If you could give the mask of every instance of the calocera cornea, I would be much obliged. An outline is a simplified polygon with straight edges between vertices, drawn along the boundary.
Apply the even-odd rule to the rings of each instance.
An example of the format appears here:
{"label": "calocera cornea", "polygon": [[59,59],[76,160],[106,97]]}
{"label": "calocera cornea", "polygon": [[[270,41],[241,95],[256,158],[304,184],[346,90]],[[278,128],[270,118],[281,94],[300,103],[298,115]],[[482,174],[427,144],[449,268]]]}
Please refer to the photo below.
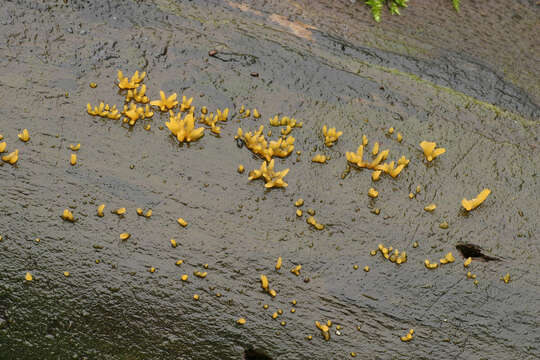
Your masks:
{"label": "calocera cornea", "polygon": [[146,91],[146,85],[144,84],[139,88],[137,88],[128,90],[125,101],[130,102],[131,100],[135,100],[137,102],[145,104],[149,102],[149,98],[145,95]]}
{"label": "calocera cornea", "polygon": [[237,324],[242,325],[244,325],[246,323],[246,319],[244,318],[240,318],[236,320]]}
{"label": "calocera cornea", "polygon": [[304,214],[303,213],[301,209],[297,209],[296,212],[295,211],[297,217],[300,217]]}
{"label": "calocera cornea", "polygon": [[200,278],[204,278],[206,277],[208,273],[206,272],[196,271],[195,270],[194,275]]}
{"label": "calocera cornea", "polygon": [[491,192],[491,190],[486,188],[481,191],[477,196],[477,197],[470,200],[463,198],[461,203],[465,210],[470,211],[474,209],[484,202]]}
{"label": "calocera cornea", "polygon": [[425,267],[429,269],[436,269],[438,267],[438,263],[431,263],[427,258],[424,262]]}
{"label": "calocera cornea", "polygon": [[311,225],[317,230],[322,230],[324,229],[324,225],[317,222],[314,216],[309,216],[306,220],[307,223]]}
{"label": "calocera cornea", "polygon": [[7,147],[7,143],[5,141],[1,143],[0,144],[0,153],[1,153],[5,152]]}
{"label": "calocera cornea", "polygon": [[257,179],[262,177],[265,181],[265,188],[283,187],[287,187],[289,185],[282,179],[286,176],[290,169],[288,168],[281,171],[274,171],[274,158],[268,163],[264,160],[260,169],[256,169],[250,172],[249,176],[249,180]]}
{"label": "calocera cornea", "polygon": [[32,281],[33,279],[33,277],[31,273],[29,272],[27,272],[25,276],[25,280],[28,282]]}
{"label": "calocera cornea", "polygon": [[315,323],[316,327],[320,330],[325,340],[328,341],[330,340],[330,335],[329,326],[323,323],[322,325],[319,321],[315,321]]}
{"label": "calocera cornea", "polygon": [[97,216],[102,217],[104,216],[104,212],[103,212],[106,206],[105,204],[102,204],[98,206],[97,211]]}
{"label": "calocera cornea", "polygon": [[135,71],[134,75],[129,79],[123,75],[122,71],[119,70],[117,76],[118,74],[118,87],[122,90],[130,89],[134,89],[138,87],[139,85],[143,80],[146,74],[146,72],[144,72],[139,75],[139,71]]}
{"label": "calocera cornea", "polygon": [[73,166],[77,164],[77,155],[75,154],[71,154],[70,157],[70,164]]}
{"label": "calocera cornea", "polygon": [[403,138],[402,134],[398,132],[397,135],[396,140],[401,143],[403,139]]}
{"label": "calocera cornea", "polygon": [[187,99],[185,95],[182,97],[182,101],[180,105],[180,112],[185,112],[191,108],[192,100],[193,102],[193,97]]}
{"label": "calocera cornea", "polygon": [[433,203],[431,204],[430,204],[424,207],[424,210],[428,212],[431,212],[435,210],[437,206],[435,206],[437,205]]}
{"label": "calocera cornea", "polygon": [[182,218],[178,218],[177,221],[182,227],[186,227],[188,224],[188,222]]}
{"label": "calocera cornea", "polygon": [[121,233],[119,237],[120,237],[120,239],[124,241],[130,238],[131,236],[131,234],[126,232],[122,233]]}
{"label": "calocera cornea", "polygon": [[79,142],[77,145],[70,144],[70,150],[74,151],[78,151],[80,149],[81,145]]}
{"label": "calocera cornea", "polygon": [[164,112],[170,110],[175,107],[178,103],[177,98],[177,93],[174,93],[167,97],[164,92],[160,89],[160,100],[154,100],[150,102],[150,105],[158,107],[160,111]]}
{"label": "calocera cornea", "polygon": [[126,208],[124,207],[120,208],[118,208],[111,211],[111,213],[113,213],[119,215],[124,215],[126,212]]}
{"label": "calocera cornea", "polygon": [[304,200],[302,198],[298,198],[300,199],[296,200],[295,205],[297,207],[299,207],[303,205],[304,204]]}
{"label": "calocera cornea", "polygon": [[122,113],[126,118],[123,120],[131,126],[135,124],[137,120],[144,117],[144,109],[141,107],[137,107],[135,103],[130,103],[130,106],[124,105],[124,107]]}
{"label": "calocera cornea", "polygon": [[257,119],[261,117],[261,115],[257,109],[255,108],[252,113],[253,113],[253,117]]}
{"label": "calocera cornea", "polygon": [[328,158],[324,155],[318,154],[312,158],[312,162],[321,163],[323,164],[326,163],[327,159]]}
{"label": "calocera cornea", "polygon": [[424,155],[427,161],[430,162],[436,158],[444,153],[445,153],[446,149],[444,148],[440,148],[436,149],[436,144],[437,143],[433,142],[421,141],[420,146],[424,153]]}
{"label": "calocera cornea", "polygon": [[337,132],[335,128],[329,128],[329,130],[325,124],[322,129],[323,135],[325,139],[325,145],[329,147],[333,146],[334,143],[338,141],[338,138],[344,133],[341,131]]}
{"label": "calocera cornea", "polygon": [[265,275],[261,275],[260,278],[261,282],[261,286],[264,291],[267,292],[269,291],[269,283],[267,277]]}
{"label": "calocera cornea", "polygon": [[501,281],[502,279],[505,283],[509,283],[511,279],[510,278],[510,274],[508,273],[502,277],[501,276]]}
{"label": "calocera cornea", "polygon": [[456,260],[455,259],[451,252],[450,252],[446,254],[444,258],[440,259],[440,263],[443,264],[452,263]]}
{"label": "calocera cornea", "polygon": [[464,267],[468,267],[471,263],[472,261],[472,257],[467,257],[469,258],[465,259],[463,266],[464,264]]}
{"label": "calocera cornea", "polygon": [[181,112],[176,115],[170,110],[169,122],[166,122],[166,125],[172,134],[176,136],[179,142],[190,142],[195,141],[201,138],[204,134],[204,127],[196,128],[195,130],[195,121],[193,113],[189,113],[185,115],[184,119],[181,119]]}
{"label": "calocera cornea", "polygon": [[368,191],[368,196],[372,198],[377,198],[379,193],[374,188],[370,188]]}
{"label": "calocera cornea", "polygon": [[414,330],[412,329],[410,329],[408,333],[404,336],[402,336],[400,337],[401,341],[406,342],[407,342],[413,339]]}
{"label": "calocera cornea", "polygon": [[289,271],[292,273],[296,275],[297,276],[301,275],[300,274],[300,271],[302,267],[301,265],[298,265],[294,267]]}
{"label": "calocera cornea", "polygon": [[276,262],[275,268],[277,271],[281,269],[282,263],[282,257],[278,257],[277,261]]}
{"label": "calocera cornea", "polygon": [[244,132],[241,127],[238,130],[235,139],[239,139],[243,140],[247,148],[251,150],[254,153],[261,156],[267,161],[270,161],[274,155],[275,156],[284,158],[290,155],[294,149],[294,144],[295,138],[291,136],[274,141],[267,142],[263,133],[264,129],[262,124],[257,132]]}
{"label": "calocera cornea", "polygon": [[115,105],[111,107],[107,104],[100,102],[99,106],[95,106],[92,110],[90,103],[87,103],[87,112],[89,115],[102,117],[111,119],[116,120],[120,119],[121,115]]}
{"label": "calocera cornea", "polygon": [[73,222],[75,222],[75,219],[72,212],[68,209],[64,209],[63,214],[62,212],[61,218],[66,221]]}
{"label": "calocera cornea", "polygon": [[30,137],[28,130],[25,128],[19,135],[18,133],[18,137],[21,141],[25,142],[29,141]]}
{"label": "calocera cornea", "polygon": [[175,248],[177,247],[177,243],[175,239],[171,239],[170,242],[172,247]]}
{"label": "calocera cornea", "polygon": [[19,152],[17,148],[16,150],[8,154],[9,155],[2,156],[2,161],[6,162],[12,165],[14,165],[18,160],[18,154]]}

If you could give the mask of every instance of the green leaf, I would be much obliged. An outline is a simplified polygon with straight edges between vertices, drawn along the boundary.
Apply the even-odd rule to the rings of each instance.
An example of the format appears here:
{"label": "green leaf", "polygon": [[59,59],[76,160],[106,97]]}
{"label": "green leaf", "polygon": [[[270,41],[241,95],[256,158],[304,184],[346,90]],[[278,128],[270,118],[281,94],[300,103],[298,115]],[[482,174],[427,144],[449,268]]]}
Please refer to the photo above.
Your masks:
{"label": "green leaf", "polygon": [[456,11],[459,12],[460,0],[452,0],[453,2],[453,6]]}
{"label": "green leaf", "polygon": [[371,8],[372,13],[373,17],[376,22],[380,22],[381,21],[380,14],[381,16],[381,11],[383,4],[383,0],[366,0],[366,5],[370,6]]}
{"label": "green leaf", "polygon": [[392,15],[400,15],[399,8],[397,4],[393,2],[390,2],[389,4],[389,8]]}

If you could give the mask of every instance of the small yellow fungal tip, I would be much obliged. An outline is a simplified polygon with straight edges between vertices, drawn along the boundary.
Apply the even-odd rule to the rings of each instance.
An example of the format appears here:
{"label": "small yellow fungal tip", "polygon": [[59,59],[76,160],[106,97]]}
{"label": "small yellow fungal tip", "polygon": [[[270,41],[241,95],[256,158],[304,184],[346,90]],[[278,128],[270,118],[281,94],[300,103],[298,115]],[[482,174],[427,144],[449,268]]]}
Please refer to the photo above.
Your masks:
{"label": "small yellow fungal tip", "polygon": [[278,317],[278,314],[279,313],[275,312],[272,314],[272,318],[275,319]]}
{"label": "small yellow fungal tip", "polygon": [[[14,152],[7,154],[9,155],[2,156],[2,160],[12,165],[16,163],[18,160],[18,154],[19,152],[17,148]],[[4,148],[5,150],[5,145]]]}
{"label": "small yellow fungal tip", "polygon": [[301,198],[300,198],[295,202],[295,206],[297,206],[298,207],[303,205],[304,204],[304,200]]}
{"label": "small yellow fungal tip", "polygon": [[137,207],[136,212],[139,216],[143,216],[144,212],[143,214],[143,210],[142,208],[138,208]]}
{"label": "small yellow fungal tip", "polygon": [[177,221],[182,227],[185,227],[189,224],[182,218],[178,218]]}
{"label": "small yellow fungal tip", "polygon": [[486,188],[487,189],[483,189],[477,197],[470,200],[463,198],[462,202],[462,206],[468,211],[470,211],[474,209],[484,202],[491,192],[491,190]]}
{"label": "small yellow fungal tip", "polygon": [[372,198],[377,198],[378,196],[378,190],[377,192],[374,188],[370,188],[368,192],[368,196]]}
{"label": "small yellow fungal tip", "polygon": [[290,169],[286,169],[278,172],[274,171],[274,158],[268,163],[264,161],[263,162],[260,169],[251,171],[249,175],[249,180],[254,180],[263,177],[266,183],[265,186],[266,188],[281,187],[286,187],[289,185],[283,181],[283,177],[286,176]]}
{"label": "small yellow fungal tip", "polygon": [[335,128],[330,128],[329,130],[325,124],[322,129],[323,134],[325,138],[325,145],[329,147],[333,146],[333,145],[343,133],[342,131],[337,132]]}
{"label": "small yellow fungal tip", "polygon": [[352,352],[350,353],[351,357],[355,357],[358,355],[354,352]]}
{"label": "small yellow fungal tip", "polygon": [[435,149],[437,143],[433,142],[421,141],[420,146],[423,150],[426,160],[430,162],[431,161],[446,151],[445,148],[441,148]]}
{"label": "small yellow fungal tip", "polygon": [[468,257],[464,262],[464,267],[468,267],[471,263],[472,261],[472,257]]}
{"label": "small yellow fungal tip", "polygon": [[238,323],[236,324],[243,325],[246,323],[246,319],[244,318],[239,318],[236,322]]}
{"label": "small yellow fungal tip", "polygon": [[184,274],[181,276],[181,280],[185,282],[186,281],[188,280],[188,275],[186,274]]}
{"label": "small yellow fungal tip", "polygon": [[63,273],[65,277],[69,277],[70,275],[71,274],[67,271],[66,271]]}
{"label": "small yellow fungal tip", "polygon": [[438,263],[430,263],[430,262],[427,258],[424,262],[425,267],[429,269],[434,269],[438,267]]}
{"label": "small yellow fungal tip", "polygon": [[1,144],[0,142],[0,153],[1,153],[5,152],[6,146],[7,148],[7,144],[6,142],[2,142]]}
{"label": "small yellow fungal tip", "polygon": [[275,267],[276,270],[280,270],[282,265],[282,257],[278,257]]}
{"label": "small yellow fungal tip", "polygon": [[402,134],[398,132],[397,136],[396,140],[397,138],[397,141],[401,143],[403,139]]}
{"label": "small yellow fungal tip", "polygon": [[270,289],[269,292],[269,293],[272,297],[276,297],[277,293],[274,289]]}
{"label": "small yellow fungal tip", "polygon": [[297,217],[301,217],[303,214],[302,210],[298,209],[296,211],[296,215]]}
{"label": "small yellow fungal tip", "polygon": [[424,207],[424,210],[428,212],[431,212],[435,210],[437,206],[435,206],[437,205],[433,203],[431,204],[430,204]]}
{"label": "small yellow fungal tip", "polygon": [[447,253],[443,259],[440,259],[440,263],[443,264],[452,263],[456,260],[450,251],[449,253]]}
{"label": "small yellow fungal tip", "polygon": [[200,298],[201,297],[197,294],[194,294],[193,297],[194,300],[198,301]]}
{"label": "small yellow fungal tip", "polygon": [[112,211],[111,212],[118,215],[124,215],[126,212],[126,208],[120,208],[116,209]]}
{"label": "small yellow fungal tip", "polygon": [[287,325],[286,324],[286,322],[285,321],[281,321],[280,325],[283,326]]}
{"label": "small yellow fungal tip", "polygon": [[96,88],[97,86],[97,84],[93,82],[89,83],[89,86],[92,88]]}
{"label": "small yellow fungal tip", "polygon": [[192,112],[188,113],[182,120],[181,117],[181,112],[176,115],[171,111],[169,113],[169,122],[166,122],[165,124],[171,132],[172,134],[176,136],[179,142],[190,142],[195,141],[199,139],[204,136],[204,132],[205,128],[201,127],[195,129],[195,119]]}
{"label": "small yellow fungal tip", "polygon": [[409,193],[409,198],[412,199],[414,198],[414,194],[412,193],[413,192]]}
{"label": "small yellow fungal tip", "polygon": [[155,100],[150,102],[150,105],[159,107],[160,111],[164,112],[173,108],[177,105],[178,105],[177,97],[177,93],[174,93],[168,97],[166,97],[164,92],[160,90],[160,100]]}
{"label": "small yellow fungal tip", "polygon": [[263,307],[265,310],[269,308],[269,305],[268,304],[264,304]]}
{"label": "small yellow fungal tip", "polygon": [[33,277],[28,271],[25,276],[25,280],[29,282],[33,280]]}
{"label": "small yellow fungal tip", "polygon": [[149,209],[144,216],[147,218],[150,218],[152,215],[152,211],[153,210]]}
{"label": "small yellow fungal tip", "polygon": [[70,149],[73,151],[78,151],[80,149],[81,145],[79,142],[77,145],[70,144]]}
{"label": "small yellow fungal tip", "polygon": [[326,163],[327,159],[328,158],[324,155],[318,154],[312,158],[312,162],[321,163]]}
{"label": "small yellow fungal tip", "polygon": [[126,233],[121,233],[120,235],[120,239],[122,240],[126,240],[130,238],[131,235],[129,233],[125,232]]}
{"label": "small yellow fungal tip", "polygon": [[365,266],[364,269],[365,272],[369,272],[370,269],[369,266]]}
{"label": "small yellow fungal tip", "polygon": [[172,247],[175,248],[177,247],[177,243],[175,239],[171,239],[170,242]]}
{"label": "small yellow fungal tip", "polygon": [[63,220],[70,221],[70,222],[74,222],[75,220],[72,213],[69,209],[65,209],[63,212],[62,216],[61,216]]}
{"label": "small yellow fungal tip", "polygon": [[70,159],[70,163],[72,166],[77,164],[77,155],[75,154],[71,154]]}
{"label": "small yellow fungal tip", "polygon": [[408,333],[404,336],[400,337],[401,341],[406,342],[411,341],[413,337],[414,331],[413,329],[410,329]]}
{"label": "small yellow fungal tip", "polygon": [[380,176],[382,172],[381,170],[377,170],[373,172],[372,173],[372,180],[374,181],[378,181],[380,178]]}
{"label": "small yellow fungal tip", "polygon": [[237,173],[242,173],[246,170],[245,169],[243,165],[238,165],[237,171],[239,172]]}
{"label": "small yellow fungal tip", "polygon": [[106,206],[105,204],[102,204],[98,206],[97,210],[97,214],[99,217],[103,217],[104,215],[104,213],[103,212]]}
{"label": "small yellow fungal tip", "polygon": [[25,129],[23,129],[22,133],[18,134],[19,139],[24,142],[27,142],[30,138],[30,136],[28,131],[25,127]]}
{"label": "small yellow fungal tip", "polygon": [[[312,216],[311,216],[306,219],[306,222],[311,225],[316,229],[318,230],[322,230],[324,229],[324,225],[317,222],[315,218]],[[309,209],[308,212],[309,214]]]}
{"label": "small yellow fungal tip", "polygon": [[261,115],[258,111],[257,109],[253,109],[253,117],[256,118],[260,118],[261,116]]}
{"label": "small yellow fungal tip", "polygon": [[268,291],[269,283],[267,277],[265,275],[261,275],[260,278],[261,282],[261,286],[263,290]]}
{"label": "small yellow fungal tip", "polygon": [[501,278],[505,283],[509,283],[510,281],[510,274],[508,273]]}
{"label": "small yellow fungal tip", "polygon": [[175,265],[179,266],[183,264],[184,261],[182,260],[177,260],[175,263]]}
{"label": "small yellow fungal tip", "polygon": [[296,266],[289,271],[297,276],[298,276],[300,275],[300,271],[302,266],[300,265],[298,265]]}
{"label": "small yellow fungal tip", "polygon": [[[317,321],[315,323],[316,327],[320,330],[326,341],[330,340],[330,336],[329,327],[328,325],[322,324]],[[331,325],[331,322],[330,323]]]}

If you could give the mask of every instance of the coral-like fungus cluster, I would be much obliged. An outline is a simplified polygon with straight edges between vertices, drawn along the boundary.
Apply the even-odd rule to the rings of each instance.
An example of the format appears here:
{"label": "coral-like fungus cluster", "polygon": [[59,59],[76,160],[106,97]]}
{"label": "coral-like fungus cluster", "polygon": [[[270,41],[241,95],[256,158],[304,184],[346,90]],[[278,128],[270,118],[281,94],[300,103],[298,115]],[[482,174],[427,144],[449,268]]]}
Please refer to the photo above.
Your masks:
{"label": "coral-like fungus cluster", "polygon": [[176,136],[179,142],[189,142],[196,141],[204,135],[204,127],[195,128],[195,120],[192,111],[185,115],[184,119],[181,119],[181,112],[176,115],[170,110],[169,117],[169,122],[166,122],[166,125],[172,134]]}
{"label": "coral-like fungus cluster", "polygon": [[[402,170],[408,165],[410,160],[406,159],[403,155],[397,162],[397,167],[395,161],[381,164],[381,162],[386,160],[389,154],[389,149],[379,152],[379,144],[375,142],[372,153],[376,158],[371,161],[363,161],[364,145],[359,146],[356,153],[352,152],[346,152],[347,161],[361,168],[370,169],[376,171],[381,171],[388,174],[393,177],[397,177]],[[367,137],[363,142],[367,144]],[[377,175],[375,179],[379,179]]]}
{"label": "coral-like fungus cluster", "polygon": [[202,114],[199,122],[206,125],[210,127],[211,132],[215,134],[221,134],[221,128],[216,124],[219,122],[226,122],[228,119],[228,115],[229,109],[225,108],[222,113],[219,108],[218,110],[217,108],[216,115],[212,113],[206,116],[207,112],[206,106],[201,109]]}
{"label": "coral-like fungus cluster", "polygon": [[291,136],[274,141],[267,142],[263,133],[264,129],[262,124],[257,132],[246,132],[245,134],[241,128],[238,129],[237,134],[235,138],[243,140],[247,148],[251,150],[252,152],[261,156],[267,161],[271,161],[273,156],[284,158],[291,154],[294,149],[294,144],[295,138]]}
{"label": "coral-like fungus cluster", "polygon": [[380,251],[384,258],[392,262],[397,264],[401,264],[407,262],[407,255],[405,251],[399,252],[399,250],[395,249],[391,246],[387,248],[382,245],[384,244],[379,244],[377,250],[373,250],[371,251],[371,255],[376,255],[377,251]]}
{"label": "coral-like fungus cluster", "polygon": [[337,132],[335,128],[329,128],[329,130],[325,124],[322,129],[323,135],[325,138],[325,145],[329,147],[333,146],[333,145],[343,133],[342,131]]}
{"label": "coral-like fungus cluster", "polygon": [[483,189],[477,197],[470,200],[463,198],[462,202],[462,206],[468,211],[470,211],[474,209],[484,202],[491,192],[491,190],[486,188],[487,189]]}
{"label": "coral-like fungus cluster", "polygon": [[121,118],[121,115],[116,107],[116,105],[110,106],[109,104],[105,104],[102,102],[97,106],[93,107],[93,109],[89,102],[87,105],[87,112],[89,115],[96,116],[117,120]]}
{"label": "coral-like fungus cluster", "polygon": [[282,187],[287,187],[288,185],[283,179],[289,171],[290,169],[288,168],[281,171],[274,171],[274,158],[268,163],[264,160],[260,169],[251,171],[249,175],[249,180],[257,179],[262,177],[265,181],[265,188]]}
{"label": "coral-like fungus cluster", "polygon": [[275,290],[269,288],[269,283],[267,278],[265,275],[261,275],[260,279],[261,281],[261,285],[262,289],[273,297],[275,297],[277,294]]}
{"label": "coral-like fungus cluster", "polygon": [[424,155],[427,161],[430,162],[437,157],[445,153],[446,149],[444,148],[440,148],[436,149],[436,144],[437,143],[433,142],[422,141],[419,146],[423,149]]}

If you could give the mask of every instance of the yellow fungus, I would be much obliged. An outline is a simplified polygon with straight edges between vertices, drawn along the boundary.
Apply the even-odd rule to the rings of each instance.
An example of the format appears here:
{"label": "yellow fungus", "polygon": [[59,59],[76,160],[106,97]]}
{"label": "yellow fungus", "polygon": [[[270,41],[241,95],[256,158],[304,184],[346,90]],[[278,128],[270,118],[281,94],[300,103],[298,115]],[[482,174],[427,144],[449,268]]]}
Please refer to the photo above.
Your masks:
{"label": "yellow fungus", "polygon": [[2,142],[1,144],[0,142],[0,153],[1,153],[5,152],[7,145],[7,143],[6,142]]}
{"label": "yellow fungus", "polygon": [[399,164],[397,165],[403,165],[404,167],[408,165],[410,161],[410,160],[405,158],[405,156],[403,156],[399,158],[397,163]]}
{"label": "yellow fungus", "polygon": [[393,134],[394,130],[393,126],[392,128],[391,126],[388,130],[388,134]]}
{"label": "yellow fungus", "polygon": [[430,204],[424,207],[424,210],[428,212],[431,212],[435,210],[437,206],[435,206],[437,205],[433,203],[431,204]]}
{"label": "yellow fungus", "polygon": [[200,298],[201,297],[197,294],[194,294],[193,297],[194,300],[198,301]]}
{"label": "yellow fungus", "polygon": [[365,272],[369,272],[370,268],[369,266],[365,266],[364,269]]}
{"label": "yellow fungus", "polygon": [[333,146],[333,145],[343,133],[342,131],[336,132],[336,128],[329,128],[328,130],[326,125],[324,125],[322,129],[323,134],[325,138],[325,145],[329,147]]}
{"label": "yellow fungus", "polygon": [[354,264],[353,267],[354,270],[356,270],[360,267],[356,264]]}
{"label": "yellow fungus", "polygon": [[286,176],[289,171],[288,167],[286,170],[278,171],[274,171],[274,158],[268,163],[264,161],[263,162],[260,169],[251,171],[249,175],[249,180],[259,179],[257,178],[263,177],[266,183],[265,186],[266,188],[281,187],[286,187],[289,185],[283,181],[283,177]]}
{"label": "yellow fungus", "polygon": [[123,76],[123,74],[119,69],[118,74],[118,87],[121,89],[133,89],[137,87],[138,87],[139,83],[143,80],[146,74],[144,71],[139,77],[139,73],[137,70],[134,74],[131,79],[127,79],[129,78]]}
{"label": "yellow fungus", "polygon": [[267,277],[265,275],[261,275],[260,279],[261,281],[261,287],[264,289],[262,290],[268,291],[269,284],[268,281]]}
{"label": "yellow fungus", "polygon": [[[314,227],[315,229],[320,230],[324,229],[324,225],[317,222],[313,216],[311,216],[306,219],[306,222]],[[309,209],[308,212],[309,214]]]}
{"label": "yellow fungus", "polygon": [[378,154],[379,150],[379,143],[377,142],[375,142],[372,149],[372,155],[374,155],[374,156]]}
{"label": "yellow fungus", "polygon": [[269,293],[272,297],[276,297],[277,294],[275,290],[273,289],[271,289],[270,288]]}
{"label": "yellow fungus", "polygon": [[445,148],[441,148],[435,149],[436,148],[436,144],[437,143],[433,142],[421,141],[420,146],[423,150],[426,160],[430,162],[431,161],[446,151]]}
{"label": "yellow fungus", "polygon": [[378,190],[377,192],[374,188],[370,188],[368,192],[368,196],[372,198],[377,198],[378,196]]}
{"label": "yellow fungus", "polygon": [[160,111],[164,112],[173,108],[177,105],[178,105],[177,97],[177,93],[173,93],[168,97],[167,98],[164,92],[160,90],[160,100],[155,100],[150,102],[150,105],[155,106],[157,106],[160,110]]}
{"label": "yellow fungus", "polygon": [[371,250],[370,253],[371,256],[375,256],[377,254],[377,250]]}
{"label": "yellow fungus", "polygon": [[269,307],[269,305],[268,304],[264,304],[263,307],[266,311]]}
{"label": "yellow fungus", "polygon": [[149,209],[144,216],[147,218],[150,218],[152,215],[152,211],[153,210]]}
{"label": "yellow fungus", "polygon": [[427,258],[424,262],[425,267],[429,269],[434,269],[438,267],[438,263],[430,263],[430,262]]}
{"label": "yellow fungus", "polygon": [[478,280],[475,280],[474,282],[474,286],[475,284],[476,286],[479,284]]}
{"label": "yellow fungus", "polygon": [[354,352],[352,352],[350,353],[351,357],[355,357],[358,355]]}
{"label": "yellow fungus", "polygon": [[25,276],[25,280],[29,282],[33,280],[33,277],[28,271]]}
{"label": "yellow fungus", "polygon": [[136,212],[139,216],[143,216],[144,212],[143,214],[143,210],[142,208],[138,208],[137,207]]}
{"label": "yellow fungus", "polygon": [[69,209],[65,209],[63,212],[62,216],[61,216],[63,220],[64,220],[68,221],[73,222],[75,221],[74,217],[72,213]]}
{"label": "yellow fungus", "polygon": [[9,155],[2,156],[2,160],[12,165],[16,163],[18,160],[18,154],[19,152],[17,148],[16,150],[11,153],[7,154]]}
{"label": "yellow fungus", "polygon": [[501,280],[502,280],[506,283],[509,283],[510,281],[510,274],[508,273],[502,277]]}
{"label": "yellow fungus", "polygon": [[78,151],[80,149],[81,145],[79,142],[77,145],[70,144],[70,149],[73,151]]}
{"label": "yellow fungus", "polygon": [[467,277],[468,278],[472,278],[472,274],[469,270],[469,273],[468,271],[466,275]]}
{"label": "yellow fungus", "polygon": [[182,227],[185,227],[189,224],[182,218],[178,218],[177,221]]}
{"label": "yellow fungus", "polygon": [[177,260],[175,263],[175,265],[179,266],[183,264],[184,261],[182,260]]}
{"label": "yellow fungus", "polygon": [[420,193],[421,189],[420,185],[418,185],[415,190],[416,190],[416,193]]}
{"label": "yellow fungus", "polygon": [[308,340],[312,340],[312,336],[311,335],[307,335],[309,336],[306,336],[307,341]]}
{"label": "yellow fungus", "polygon": [[200,278],[204,278],[206,277],[208,273],[206,272],[195,271],[194,274],[196,276]]}
{"label": "yellow fungus", "polygon": [[181,276],[181,280],[185,282],[186,281],[188,280],[188,275],[186,274],[184,274]]}
{"label": "yellow fungus", "polygon": [[282,129],[281,130],[281,135],[284,135],[285,136],[290,134],[292,130],[292,127],[289,125],[287,125],[286,128]]}
{"label": "yellow fungus", "polygon": [[298,209],[296,211],[296,215],[297,217],[301,217],[303,214],[302,210]]}
{"label": "yellow fungus", "polygon": [[238,323],[236,324],[243,325],[246,323],[246,319],[244,318],[239,318],[236,322]]}
{"label": "yellow fungus", "polygon": [[131,126],[133,126],[139,118],[144,118],[144,109],[141,107],[137,107],[134,103],[130,103],[129,109],[125,104],[123,109],[122,114],[126,116],[126,118],[124,118],[124,122],[128,123]]}
{"label": "yellow fungus", "polygon": [[275,311],[272,315],[272,318],[275,319],[278,317],[277,311],[276,313]]}
{"label": "yellow fungus", "polygon": [[315,323],[316,327],[320,330],[326,341],[330,340],[330,337],[329,328],[327,325],[319,323],[317,320]]}
{"label": "yellow fungus", "polygon": [[77,163],[77,155],[75,154],[71,154],[70,159],[70,164],[72,165],[76,165]]}
{"label": "yellow fungus", "polygon": [[[40,238],[36,238],[35,241],[39,243],[41,241]],[[0,238],[0,240],[1,240],[1,239]]]}
{"label": "yellow fungus", "polygon": [[204,135],[204,127],[194,129],[195,121],[194,117],[191,112],[187,114],[182,120],[181,117],[181,112],[176,115],[170,110],[169,117],[169,122],[166,122],[166,125],[172,134],[176,136],[179,142],[189,142],[196,141]]}
{"label": "yellow fungus", "polygon": [[304,200],[301,198],[300,198],[295,202],[295,206],[299,207],[303,205],[304,204]]}
{"label": "yellow fungus", "polygon": [[372,180],[374,181],[378,181],[382,172],[381,170],[377,170],[377,171],[372,172]]}
{"label": "yellow fungus", "polygon": [[246,118],[250,116],[251,112],[249,109],[246,109],[244,113],[243,118]]}
{"label": "yellow fungus", "polygon": [[126,233],[121,233],[120,235],[120,239],[122,240],[126,240],[130,238],[131,235],[129,233],[125,232]]}
{"label": "yellow fungus", "polygon": [[137,88],[128,90],[126,97],[126,102],[128,102],[132,100],[132,99],[136,101],[137,102],[145,104],[149,102],[149,98],[145,95],[146,91],[146,85],[143,84],[138,90]]}
{"label": "yellow fungus", "polygon": [[295,313],[296,311],[296,309],[292,308],[290,310],[291,313]]}
{"label": "yellow fungus", "polygon": [[170,242],[172,247],[175,248],[177,247],[177,243],[175,239],[171,239]]}
{"label": "yellow fungus", "polygon": [[444,221],[443,222],[439,224],[439,227],[442,229],[448,229],[449,225],[448,222]]}
{"label": "yellow fungus", "polygon": [[192,97],[188,99],[184,95],[182,98],[182,102],[180,105],[180,112],[184,112],[191,109],[191,104],[193,100],[193,97]]}
{"label": "yellow fungus", "polygon": [[258,111],[257,109],[253,109],[253,117],[256,118],[260,118],[261,116],[261,115]]}
{"label": "yellow fungus", "polygon": [[287,325],[286,324],[286,322],[285,321],[281,321],[280,325],[283,326]]}
{"label": "yellow fungus", "polygon": [[278,257],[275,267],[276,270],[280,270],[282,265],[282,257]]}
{"label": "yellow fungus", "polygon": [[97,214],[99,217],[103,217],[104,215],[104,213],[103,212],[106,206],[105,204],[100,204],[102,205],[99,205],[97,210]]}
{"label": "yellow fungus", "polygon": [[471,263],[472,262],[472,258],[470,257],[468,257],[464,262],[464,267],[468,267]]}
{"label": "yellow fungus", "polygon": [[118,208],[110,212],[118,215],[124,215],[126,212],[126,208]]}
{"label": "yellow fungus", "polygon": [[70,275],[71,274],[67,271],[66,271],[63,273],[65,277],[69,277]]}
{"label": "yellow fungus", "polygon": [[297,276],[298,276],[300,275],[300,271],[302,266],[300,265],[298,265],[296,266],[289,271]]}
{"label": "yellow fungus", "polygon": [[411,341],[413,337],[414,331],[413,329],[410,329],[408,333],[404,336],[400,337],[401,341],[406,342]]}
{"label": "yellow fungus", "polygon": [[207,108],[206,106],[202,106],[201,111],[202,114],[206,115],[208,112]]}
{"label": "yellow fungus", "polygon": [[483,189],[477,197],[470,200],[468,200],[464,198],[462,201],[462,206],[468,211],[470,211],[474,209],[480,205],[481,203],[485,201],[488,196],[491,192],[491,190],[486,188],[487,189]]}
{"label": "yellow fungus", "polygon": [[25,127],[25,129],[23,129],[22,133],[18,134],[19,139],[24,142],[27,142],[30,138],[30,136],[28,131]]}
{"label": "yellow fungus", "polygon": [[472,274],[471,277],[472,279],[476,279],[476,274]]}
{"label": "yellow fungus", "polygon": [[237,171],[239,172],[237,173],[243,173],[245,169],[243,165],[238,165]]}
{"label": "yellow fungus", "polygon": [[154,273],[156,269],[155,267],[150,267],[148,271],[151,273]]}
{"label": "yellow fungus", "polygon": [[397,137],[397,141],[401,143],[403,138],[401,133],[398,132]]}
{"label": "yellow fungus", "polygon": [[282,309],[278,309],[277,312],[280,316],[281,315],[283,314],[283,310]]}
{"label": "yellow fungus", "polygon": [[452,263],[456,260],[455,259],[451,252],[450,252],[446,254],[444,258],[440,259],[440,263],[443,264]]}
{"label": "yellow fungus", "polygon": [[245,109],[245,106],[243,105],[242,104],[239,110],[240,115],[241,114],[244,113]]}
{"label": "yellow fungus", "polygon": [[312,162],[321,163],[326,163],[327,157],[324,155],[317,154],[312,158]]}
{"label": "yellow fungus", "polygon": [[414,198],[414,194],[412,193],[413,192],[409,193],[409,198],[412,199]]}

